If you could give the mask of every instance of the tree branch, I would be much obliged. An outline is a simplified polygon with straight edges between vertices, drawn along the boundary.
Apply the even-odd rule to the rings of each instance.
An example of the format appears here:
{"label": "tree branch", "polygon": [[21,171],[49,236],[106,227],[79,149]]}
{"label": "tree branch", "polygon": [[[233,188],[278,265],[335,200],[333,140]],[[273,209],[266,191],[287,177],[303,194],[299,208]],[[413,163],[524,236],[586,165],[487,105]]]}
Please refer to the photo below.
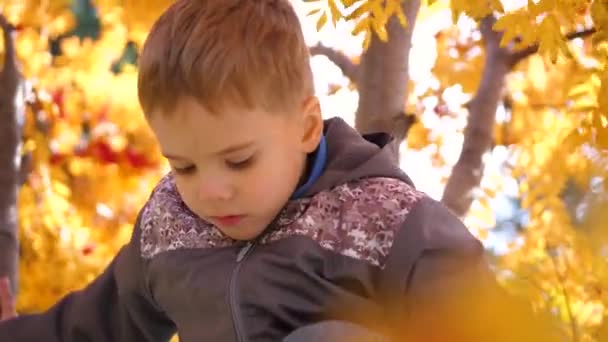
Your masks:
{"label": "tree branch", "polygon": [[[510,58],[509,65],[512,68],[520,62],[530,56],[538,52],[539,48],[539,44],[535,44],[526,48],[512,53]],[[597,31],[594,27],[580,31],[577,31],[569,33],[565,36],[566,40],[570,41],[579,38],[584,38],[593,34]]]}
{"label": "tree branch", "polygon": [[10,277],[13,293],[16,293],[17,284],[18,256],[18,242],[17,229],[18,225],[17,208],[17,200],[19,187],[20,161],[21,128],[18,119],[24,115],[24,98],[20,98],[23,81],[18,66],[13,33],[14,29],[5,17],[0,14],[0,28],[3,34],[5,57],[3,68],[0,74],[0,136],[3,140],[0,144],[0,190],[0,277],[5,276]]}
{"label": "tree branch", "polygon": [[2,82],[5,87],[13,82],[17,85],[18,82],[14,82],[20,78],[20,76],[14,40],[14,33],[15,29],[1,13],[0,16],[0,28],[3,32],[4,48],[5,56],[3,66],[0,75]]}
{"label": "tree branch", "polygon": [[510,57],[509,49],[500,46],[500,41],[503,33],[494,31],[492,27],[496,19],[492,16],[488,16],[480,22],[480,31],[484,41],[486,56],[479,86],[471,101],[467,105],[469,115],[467,125],[464,132],[464,138],[462,150],[458,160],[454,166],[445,188],[441,201],[459,217],[464,217],[474,199],[473,190],[479,186],[483,173],[483,156],[491,147],[493,136],[493,129],[495,122],[495,116],[504,86],[506,76],[510,70],[508,64]]}
{"label": "tree branch", "polygon": [[317,55],[321,55],[326,57],[336,65],[340,68],[344,75],[349,78],[351,82],[356,83],[358,79],[358,65],[354,63],[348,56],[341,52],[330,47],[325,46],[319,43],[309,48],[310,54],[314,56]]}

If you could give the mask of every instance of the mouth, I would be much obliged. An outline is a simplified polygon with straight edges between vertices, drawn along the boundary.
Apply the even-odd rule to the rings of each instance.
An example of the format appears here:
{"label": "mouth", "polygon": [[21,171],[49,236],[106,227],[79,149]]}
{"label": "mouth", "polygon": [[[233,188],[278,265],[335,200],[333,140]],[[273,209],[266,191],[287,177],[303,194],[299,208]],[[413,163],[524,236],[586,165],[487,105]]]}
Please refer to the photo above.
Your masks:
{"label": "mouth", "polygon": [[212,221],[216,222],[217,223],[222,226],[232,226],[236,225],[242,221],[245,216],[246,215],[229,215],[225,216],[214,216],[210,217]]}

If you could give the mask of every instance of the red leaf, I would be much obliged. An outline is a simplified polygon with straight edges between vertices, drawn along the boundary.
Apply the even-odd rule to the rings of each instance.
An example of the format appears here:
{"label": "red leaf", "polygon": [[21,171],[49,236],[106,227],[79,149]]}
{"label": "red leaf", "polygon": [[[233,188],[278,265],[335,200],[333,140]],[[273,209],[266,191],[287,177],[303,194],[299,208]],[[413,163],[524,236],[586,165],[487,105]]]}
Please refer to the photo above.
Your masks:
{"label": "red leaf", "polygon": [[106,164],[117,163],[119,159],[119,154],[111,148],[111,147],[108,143],[104,141],[99,140],[94,142],[91,146],[91,152],[94,157],[102,162]]}
{"label": "red leaf", "polygon": [[96,248],[95,244],[91,243],[87,243],[81,250],[83,255],[85,256],[89,255],[94,252],[95,248]]}
{"label": "red leaf", "polygon": [[137,169],[141,169],[152,166],[151,165],[151,164],[143,153],[138,153],[135,149],[131,147],[127,147],[124,151],[124,155],[127,160],[131,166]]}

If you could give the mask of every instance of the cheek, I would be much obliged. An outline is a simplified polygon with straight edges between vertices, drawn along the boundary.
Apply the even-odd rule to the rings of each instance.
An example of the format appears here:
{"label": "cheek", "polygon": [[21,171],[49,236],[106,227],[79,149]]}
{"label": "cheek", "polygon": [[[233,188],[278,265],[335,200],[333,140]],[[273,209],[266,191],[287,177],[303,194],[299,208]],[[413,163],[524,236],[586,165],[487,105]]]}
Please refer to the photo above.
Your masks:
{"label": "cheek", "polygon": [[176,177],[176,184],[178,192],[181,198],[191,211],[197,214],[200,214],[197,207],[199,206],[197,198],[198,198],[196,190],[197,188],[195,182],[188,178]]}
{"label": "cheek", "polygon": [[275,166],[272,171],[272,177],[268,179],[272,184],[272,186],[282,189],[281,193],[288,196],[294,191],[300,179],[302,169],[301,165],[303,161],[298,159],[296,153],[290,152],[292,153],[283,154],[282,158],[276,161]]}
{"label": "cheek", "polygon": [[298,163],[293,156],[287,156],[277,151],[272,157],[261,162],[251,174],[249,174],[245,183],[241,185],[247,193],[252,195],[252,197],[259,196],[265,196],[265,198],[273,197],[289,197],[299,179]]}
{"label": "cheek", "polygon": [[262,165],[260,164],[253,170],[247,174],[247,176],[240,179],[239,186],[241,194],[247,194],[250,199],[254,201],[263,200],[273,193],[277,192],[281,176],[280,169],[274,164],[267,165],[269,164]]}

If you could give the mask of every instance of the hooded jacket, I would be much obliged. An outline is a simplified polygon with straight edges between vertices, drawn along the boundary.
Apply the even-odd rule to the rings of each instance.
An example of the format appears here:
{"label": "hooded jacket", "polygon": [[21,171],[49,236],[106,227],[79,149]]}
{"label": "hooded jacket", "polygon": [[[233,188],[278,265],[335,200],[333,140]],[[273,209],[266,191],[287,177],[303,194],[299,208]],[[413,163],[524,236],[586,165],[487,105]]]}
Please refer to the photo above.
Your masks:
{"label": "hooded jacket", "polygon": [[[482,295],[481,288],[495,288],[486,263],[481,243],[443,206],[416,189],[405,173],[391,161],[390,136],[383,134],[361,136],[342,120],[335,118],[326,121],[324,130],[326,153],[323,171],[300,197],[290,200],[266,231],[253,241],[243,242],[232,240],[188,210],[177,192],[172,175],[168,174],[157,185],[137,219],[131,241],[122,248],[104,272],[86,288],[68,295],[46,312],[19,317],[0,324],[0,342],[38,341],[166,341],[178,331],[181,341],[279,341],[295,329],[324,320],[344,320],[410,336],[424,336],[424,341],[442,340],[458,312],[479,318],[488,313],[487,306],[473,313],[478,306],[470,301]],[[467,311],[459,311],[461,301],[468,301]]]}

